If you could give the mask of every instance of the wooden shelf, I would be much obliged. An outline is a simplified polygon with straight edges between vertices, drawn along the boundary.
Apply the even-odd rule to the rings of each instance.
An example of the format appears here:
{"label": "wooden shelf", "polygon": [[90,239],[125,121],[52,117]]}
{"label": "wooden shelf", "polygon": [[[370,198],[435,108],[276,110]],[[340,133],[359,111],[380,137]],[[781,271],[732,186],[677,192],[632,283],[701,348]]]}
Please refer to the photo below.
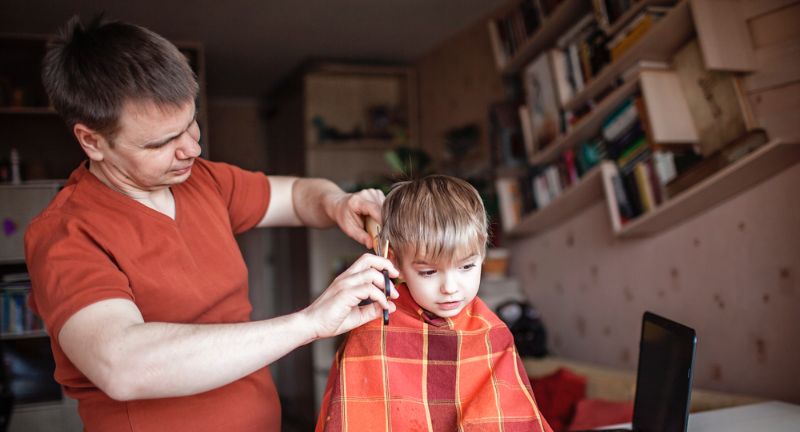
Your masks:
{"label": "wooden shelf", "polygon": [[651,212],[645,214],[623,226],[616,234],[621,237],[635,237],[655,234],[708,210],[800,161],[800,143],[785,143],[777,140],[772,141],[738,161],[705,179],[685,192],[670,200]]}
{"label": "wooden shelf", "polygon": [[545,49],[553,46],[558,38],[573,24],[580,18],[591,11],[591,2],[584,0],[564,0],[549,16],[545,18],[539,27],[525,42],[507,62],[501,72],[507,76],[516,74],[529,62]]}
{"label": "wooden shelf", "polygon": [[564,151],[582,142],[590,139],[597,135],[601,126],[608,116],[612,114],[626,98],[635,92],[638,88],[638,78],[635,78],[625,83],[603,99],[601,103],[597,106],[589,113],[584,116],[568,133],[556,139],[553,143],[542,150],[534,154],[530,161],[533,164],[540,164],[548,162],[554,159]]}
{"label": "wooden shelf", "polygon": [[57,115],[56,111],[51,107],[12,107],[4,106],[0,108],[0,114],[23,115]]}
{"label": "wooden shelf", "polygon": [[365,138],[363,139],[358,139],[334,141],[329,141],[319,144],[308,145],[307,149],[315,151],[319,150],[330,151],[344,150],[385,151],[389,151],[399,146],[390,139]]}
{"label": "wooden shelf", "polygon": [[547,206],[524,217],[513,229],[508,232],[509,237],[520,237],[534,235],[547,230],[561,223],[573,215],[588,207],[604,197],[602,174],[603,166],[612,163],[604,160],[583,176],[578,183],[572,186]]}
{"label": "wooden shelf", "polygon": [[587,84],[584,89],[565,105],[564,110],[571,111],[578,109],[588,101],[595,98],[615,82],[620,75],[639,61],[669,61],[675,52],[692,38],[695,32],[690,9],[689,0],[684,0],[680,2],[661,19],[635,44],[618,59],[604,67],[599,74],[591,79]]}
{"label": "wooden shelf", "polygon": [[675,4],[671,0],[640,0],[634,3],[613,23],[607,28],[602,28],[607,35],[614,35],[624,27],[629,21],[643,10],[650,6],[671,6]]}

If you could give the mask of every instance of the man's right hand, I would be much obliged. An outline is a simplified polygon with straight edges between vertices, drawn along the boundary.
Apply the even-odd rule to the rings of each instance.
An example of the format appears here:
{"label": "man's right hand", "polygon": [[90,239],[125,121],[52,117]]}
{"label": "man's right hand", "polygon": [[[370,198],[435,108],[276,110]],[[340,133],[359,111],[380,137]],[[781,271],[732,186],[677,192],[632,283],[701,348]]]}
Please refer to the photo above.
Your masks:
{"label": "man's right hand", "polygon": [[[302,312],[315,329],[315,339],[334,336],[344,333],[382,316],[384,309],[388,309],[391,314],[397,307],[384,295],[384,280],[381,270],[387,270],[391,278],[399,277],[399,273],[389,260],[376,255],[364,254],[352,265],[334,280],[332,284],[309,306]],[[362,300],[372,300],[371,304],[364,306],[359,306]],[[398,294],[396,290],[392,288],[390,298],[397,298]]]}

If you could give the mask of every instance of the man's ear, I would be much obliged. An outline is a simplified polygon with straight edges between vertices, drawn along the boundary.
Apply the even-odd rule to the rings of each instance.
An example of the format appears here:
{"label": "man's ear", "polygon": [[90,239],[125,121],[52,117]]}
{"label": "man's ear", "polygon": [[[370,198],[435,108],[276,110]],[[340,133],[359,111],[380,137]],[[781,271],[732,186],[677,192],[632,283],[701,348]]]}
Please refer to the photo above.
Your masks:
{"label": "man's ear", "polygon": [[109,147],[107,140],[98,132],[81,123],[76,123],[73,128],[73,132],[81,147],[89,158],[90,160],[98,162],[104,160],[104,150]]}

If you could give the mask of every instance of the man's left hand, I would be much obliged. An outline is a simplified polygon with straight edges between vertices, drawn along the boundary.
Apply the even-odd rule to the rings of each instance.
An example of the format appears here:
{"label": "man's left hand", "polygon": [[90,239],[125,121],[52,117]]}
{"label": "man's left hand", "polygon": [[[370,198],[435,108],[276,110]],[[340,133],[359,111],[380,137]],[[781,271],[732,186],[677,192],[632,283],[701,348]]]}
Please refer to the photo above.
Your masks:
{"label": "man's left hand", "polygon": [[369,234],[365,231],[364,224],[364,217],[369,216],[373,218],[377,221],[381,221],[381,207],[385,198],[383,192],[377,189],[365,189],[358,192],[352,193],[345,193],[333,199],[328,211],[330,218],[335,221],[342,231],[355,240],[364,245],[369,249],[373,249],[372,239]]}

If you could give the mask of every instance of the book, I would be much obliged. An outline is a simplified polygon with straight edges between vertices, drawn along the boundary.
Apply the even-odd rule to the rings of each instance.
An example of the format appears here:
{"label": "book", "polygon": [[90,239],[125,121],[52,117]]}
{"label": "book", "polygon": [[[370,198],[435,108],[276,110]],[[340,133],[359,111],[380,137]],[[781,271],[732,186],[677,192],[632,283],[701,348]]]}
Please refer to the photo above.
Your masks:
{"label": "book", "polygon": [[611,59],[613,61],[619,58],[638,41],[650,30],[654,23],[653,15],[645,14],[641,20],[624,38],[608,47]]}
{"label": "book", "polygon": [[488,23],[488,29],[496,66],[498,70],[502,70],[506,66],[508,59],[508,54],[504,48],[497,22],[491,19]]}
{"label": "book", "polygon": [[556,94],[552,68],[549,55],[543,53],[532,61],[524,70],[522,76],[527,105],[530,112],[531,126],[533,133],[533,152],[538,151],[548,146],[559,134],[560,115],[558,98]]}
{"label": "book", "polygon": [[602,136],[606,141],[611,142],[618,140],[631,126],[633,123],[638,121],[638,113],[634,104],[631,99],[627,99],[603,122],[602,129]]}
{"label": "book", "polygon": [[521,105],[518,109],[520,121],[520,126],[521,128],[526,150],[526,155],[528,160],[537,153],[534,140],[534,132],[531,117],[530,110],[527,105]]}
{"label": "book", "polygon": [[518,108],[513,102],[500,102],[492,105],[489,112],[490,144],[493,159],[498,166],[513,167],[527,164],[527,159],[523,133],[521,129]]}
{"label": "book", "polygon": [[517,225],[521,219],[522,213],[522,199],[517,179],[513,178],[498,178],[495,183],[497,192],[502,227],[504,231],[509,231]]}
{"label": "book", "polygon": [[655,202],[651,184],[646,163],[642,162],[637,162],[633,170],[633,173],[635,177],[637,189],[643,212],[647,212],[652,211],[655,207]]}

